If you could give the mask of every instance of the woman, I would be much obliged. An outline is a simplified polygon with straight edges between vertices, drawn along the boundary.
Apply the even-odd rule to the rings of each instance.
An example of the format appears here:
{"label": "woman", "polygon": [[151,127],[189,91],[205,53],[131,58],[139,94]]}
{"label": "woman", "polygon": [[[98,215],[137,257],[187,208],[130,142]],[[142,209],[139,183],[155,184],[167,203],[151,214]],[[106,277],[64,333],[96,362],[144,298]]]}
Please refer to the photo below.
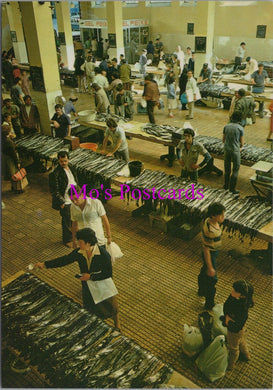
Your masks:
{"label": "woman", "polygon": [[115,327],[120,330],[120,325],[117,300],[115,296],[112,296],[99,303],[95,304],[87,283],[88,280],[97,281],[101,281],[112,277],[112,270],[111,257],[104,247],[97,245],[97,239],[93,230],[89,228],[84,228],[77,231],[76,236],[78,241],[79,247],[71,252],[71,253],[54,259],[50,261],[40,262],[35,264],[35,268],[39,268],[44,269],[62,267],[74,262],[78,262],[81,274],[77,276],[82,283],[82,290],[83,304],[84,308],[92,313],[97,315],[102,318],[113,317]]}
{"label": "woman", "polygon": [[179,78],[179,86],[180,90],[179,99],[180,100],[182,104],[182,110],[187,110],[186,105],[186,94],[185,96],[184,103],[181,100],[181,97],[184,93],[185,95],[187,81],[188,81],[188,77],[187,74],[188,70],[188,66],[186,65],[185,64],[182,72]]}
{"label": "woman", "polygon": [[223,325],[227,327],[228,330],[227,335],[227,345],[229,353],[228,370],[232,369],[240,356],[241,360],[248,361],[250,356],[246,340],[246,335],[245,324],[248,318],[248,309],[254,306],[253,298],[252,298],[254,290],[252,285],[248,282],[244,280],[240,280],[233,283],[233,288],[230,295],[224,304],[224,316],[219,318],[223,321]]}
{"label": "woman", "polygon": [[20,168],[20,164],[19,157],[16,150],[16,146],[14,142],[12,140],[10,134],[11,129],[9,125],[2,125],[1,130],[2,128],[2,167],[4,175],[4,180],[11,180],[12,175],[14,175]]}

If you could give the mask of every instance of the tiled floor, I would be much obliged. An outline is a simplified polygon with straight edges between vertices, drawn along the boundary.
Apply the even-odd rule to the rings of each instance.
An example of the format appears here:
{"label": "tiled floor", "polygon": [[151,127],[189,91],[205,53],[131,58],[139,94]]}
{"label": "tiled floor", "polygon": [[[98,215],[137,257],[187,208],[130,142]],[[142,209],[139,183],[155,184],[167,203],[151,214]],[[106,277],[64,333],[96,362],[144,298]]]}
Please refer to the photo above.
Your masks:
{"label": "tiled floor", "polygon": [[[256,239],[250,247],[247,236],[243,243],[236,237],[230,238],[224,233],[223,247],[219,257],[219,265],[216,303],[223,302],[229,294],[233,281],[243,277],[253,283],[255,291],[255,307],[249,311],[248,336],[252,359],[248,364],[240,362],[232,372],[227,373],[224,378],[212,384],[194,370],[194,362],[183,354],[181,348],[184,324],[197,325],[197,314],[202,311],[202,305],[196,294],[197,275],[201,266],[201,252],[200,235],[188,242],[169,236],[156,229],[152,229],[146,217],[133,218],[130,212],[136,208],[134,202],[129,204],[115,197],[105,205],[112,229],[114,241],[118,243],[125,255],[114,264],[114,279],[118,288],[122,327],[124,333],[171,365],[202,388],[266,388],[272,386],[272,279],[266,264],[254,262],[245,256],[252,248],[266,248],[265,242]],[[51,200],[48,190],[48,174],[29,174],[30,184],[23,194],[16,195],[9,191],[9,183],[3,182],[2,195],[6,208],[2,210],[2,281],[19,270],[24,270],[30,262],[42,261],[70,252],[61,243],[60,215],[51,208]],[[179,175],[179,167],[177,161],[171,169],[158,157],[167,151],[164,146],[134,139],[128,141],[131,159],[142,160],[146,168],[159,169],[171,174]],[[81,303],[81,293],[79,283],[73,276],[77,271],[75,264],[61,269],[35,272],[40,278],[77,301]],[[226,121],[227,113],[221,110],[196,108],[195,118],[192,123],[199,133],[221,137],[222,129]],[[257,119],[257,124],[246,127],[246,142],[265,147],[271,146],[265,140],[268,130],[269,118]],[[248,181],[253,172],[249,167],[241,167],[239,177],[238,188],[242,195],[255,195]],[[172,123],[178,126],[182,126],[184,113],[176,111],[174,119],[167,118],[166,112],[156,111],[157,123]],[[89,95],[79,94],[78,110],[93,107],[93,98]],[[200,181],[220,188],[223,184],[223,178],[211,175],[202,177]],[[135,115],[135,120],[146,122],[147,115]],[[64,97],[69,96],[70,90],[64,87]],[[215,164],[221,168],[224,162],[217,159]],[[236,257],[230,257],[228,251],[233,249]]]}

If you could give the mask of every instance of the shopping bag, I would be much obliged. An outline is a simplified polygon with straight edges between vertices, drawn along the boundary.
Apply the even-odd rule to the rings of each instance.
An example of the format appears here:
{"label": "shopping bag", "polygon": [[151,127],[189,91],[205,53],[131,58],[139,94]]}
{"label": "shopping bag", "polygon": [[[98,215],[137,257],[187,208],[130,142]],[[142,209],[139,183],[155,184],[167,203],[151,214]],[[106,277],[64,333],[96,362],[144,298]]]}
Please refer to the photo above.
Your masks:
{"label": "shopping bag", "polygon": [[220,319],[220,317],[224,315],[223,310],[223,304],[217,304],[213,307],[212,312],[213,317],[212,334],[213,338],[214,338],[219,335],[222,335],[227,336],[227,327],[223,326],[222,322]]}
{"label": "shopping bag", "polygon": [[187,104],[187,102],[188,102],[186,93],[183,93],[181,96],[180,100],[182,104]]}
{"label": "shopping bag", "polygon": [[116,259],[118,259],[124,256],[120,248],[116,243],[112,242],[110,244],[106,244],[106,249],[108,253],[109,253],[111,257],[112,263],[114,263]]}
{"label": "shopping bag", "polygon": [[143,98],[141,98],[140,103],[140,104],[142,108],[146,108],[147,106],[147,101]]}
{"label": "shopping bag", "polygon": [[202,335],[200,331],[197,327],[189,326],[185,324],[184,325],[184,333],[182,345],[182,349],[184,353],[190,357],[192,357],[196,355],[201,352],[204,347],[203,339]]}
{"label": "shopping bag", "polygon": [[202,351],[195,361],[196,365],[203,374],[212,382],[217,380],[224,376],[228,365],[228,353],[225,341],[225,336],[219,334],[214,340],[204,351]]}
{"label": "shopping bag", "polygon": [[109,298],[118,294],[118,291],[114,283],[112,278],[111,277],[106,279],[96,281],[88,280],[87,283],[90,292],[93,298],[95,304],[99,303]]}
{"label": "shopping bag", "polygon": [[27,173],[25,169],[26,168],[22,168],[12,176],[12,180],[15,181],[19,181],[23,179],[27,174]]}
{"label": "shopping bag", "polygon": [[22,180],[17,181],[11,180],[12,190],[17,191],[23,191],[26,186],[28,185],[28,181],[26,176],[22,178]]}
{"label": "shopping bag", "polygon": [[160,98],[159,97],[158,108],[160,110],[164,110],[165,106],[163,100]]}
{"label": "shopping bag", "polygon": [[251,117],[247,117],[246,120],[246,125],[252,125],[252,118]]}

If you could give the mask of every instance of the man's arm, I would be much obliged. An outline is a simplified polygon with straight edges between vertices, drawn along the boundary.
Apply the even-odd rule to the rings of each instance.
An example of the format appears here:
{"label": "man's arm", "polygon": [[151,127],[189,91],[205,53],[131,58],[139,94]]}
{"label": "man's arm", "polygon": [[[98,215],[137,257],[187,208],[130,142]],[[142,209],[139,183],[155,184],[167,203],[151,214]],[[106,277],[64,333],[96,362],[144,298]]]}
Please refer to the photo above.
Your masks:
{"label": "man's arm", "polygon": [[111,237],[111,233],[110,224],[108,218],[105,213],[105,215],[101,216],[102,221],[104,228],[106,232],[107,242],[107,244],[110,244],[112,239]]}
{"label": "man's arm", "polygon": [[212,264],[210,251],[208,247],[204,246],[203,245],[203,250],[206,266],[207,264],[207,275],[211,277],[213,277],[214,276],[216,272]]}
{"label": "man's arm", "polygon": [[71,134],[71,125],[68,125],[68,131],[67,136],[70,136]]}
{"label": "man's arm", "polygon": [[117,143],[113,150],[109,153],[108,152],[107,156],[110,156],[114,154],[119,148],[122,142],[122,139],[120,139]]}
{"label": "man's arm", "polygon": [[104,153],[106,148],[109,137],[108,136],[104,136],[106,137],[104,138],[101,152]]}
{"label": "man's arm", "polygon": [[244,137],[242,136],[240,136],[240,150],[242,150],[244,143]]}

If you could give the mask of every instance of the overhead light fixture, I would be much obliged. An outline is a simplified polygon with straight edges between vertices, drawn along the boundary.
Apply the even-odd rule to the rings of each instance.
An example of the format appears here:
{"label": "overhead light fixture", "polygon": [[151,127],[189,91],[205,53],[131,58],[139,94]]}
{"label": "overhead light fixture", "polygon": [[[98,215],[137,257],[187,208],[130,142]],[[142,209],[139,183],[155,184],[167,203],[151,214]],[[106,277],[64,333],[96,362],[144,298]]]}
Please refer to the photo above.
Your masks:
{"label": "overhead light fixture", "polygon": [[257,1],[221,1],[220,7],[233,6],[248,6],[253,5],[257,3]]}

